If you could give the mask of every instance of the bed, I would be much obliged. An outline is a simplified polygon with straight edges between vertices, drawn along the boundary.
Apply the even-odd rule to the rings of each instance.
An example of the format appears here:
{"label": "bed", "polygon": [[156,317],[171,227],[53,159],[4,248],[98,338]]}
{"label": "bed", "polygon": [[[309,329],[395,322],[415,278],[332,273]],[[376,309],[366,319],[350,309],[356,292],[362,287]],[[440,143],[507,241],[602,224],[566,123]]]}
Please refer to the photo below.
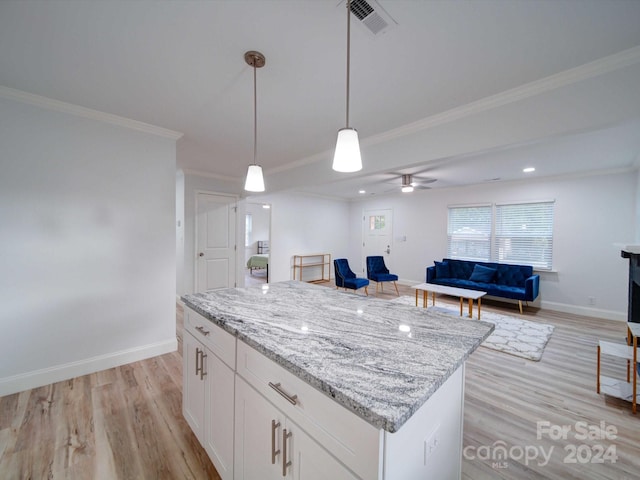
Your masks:
{"label": "bed", "polygon": [[249,268],[252,275],[253,273],[253,269],[267,269],[267,275],[268,273],[268,268],[269,254],[256,254],[251,256],[247,262],[247,268]]}

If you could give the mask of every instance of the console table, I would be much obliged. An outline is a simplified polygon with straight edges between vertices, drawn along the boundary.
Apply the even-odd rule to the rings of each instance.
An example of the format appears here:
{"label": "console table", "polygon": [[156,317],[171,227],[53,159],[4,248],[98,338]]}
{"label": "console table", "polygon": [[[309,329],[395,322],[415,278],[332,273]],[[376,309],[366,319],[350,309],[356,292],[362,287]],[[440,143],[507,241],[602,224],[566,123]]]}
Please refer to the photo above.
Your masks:
{"label": "console table", "polygon": [[[293,280],[305,281],[309,283],[317,283],[319,282],[330,281],[330,276],[331,254],[325,253],[316,254],[294,255],[293,268]],[[309,280],[304,280],[303,277],[304,268],[314,267],[319,270],[321,270],[321,274],[320,278],[316,278]],[[326,277],[325,274],[325,268],[326,270]]]}

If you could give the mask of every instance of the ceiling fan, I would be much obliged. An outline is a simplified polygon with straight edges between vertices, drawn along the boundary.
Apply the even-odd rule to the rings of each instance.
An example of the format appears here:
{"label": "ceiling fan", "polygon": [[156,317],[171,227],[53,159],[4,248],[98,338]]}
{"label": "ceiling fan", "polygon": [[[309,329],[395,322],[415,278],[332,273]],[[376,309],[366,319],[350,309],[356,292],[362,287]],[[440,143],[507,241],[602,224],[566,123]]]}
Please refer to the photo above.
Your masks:
{"label": "ceiling fan", "polygon": [[[401,181],[401,191],[404,193],[410,193],[418,189],[427,189],[432,188],[427,185],[434,182],[438,179],[431,177],[422,177],[417,175],[409,174],[401,174],[397,173],[399,174],[395,174]],[[396,188],[388,191],[397,191]],[[393,179],[393,183],[395,183],[397,179]]]}

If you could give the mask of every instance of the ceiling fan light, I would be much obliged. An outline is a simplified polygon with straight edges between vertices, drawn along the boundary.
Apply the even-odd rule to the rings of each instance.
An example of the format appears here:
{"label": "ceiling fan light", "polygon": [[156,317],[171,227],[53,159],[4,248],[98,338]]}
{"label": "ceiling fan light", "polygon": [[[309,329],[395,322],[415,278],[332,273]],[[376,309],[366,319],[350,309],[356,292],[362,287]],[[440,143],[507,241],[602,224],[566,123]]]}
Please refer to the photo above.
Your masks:
{"label": "ceiling fan light", "polygon": [[414,187],[410,185],[405,185],[404,187],[403,185],[401,189],[402,193],[410,193],[414,191]]}
{"label": "ceiling fan light", "polygon": [[357,131],[352,128],[343,128],[338,131],[338,134],[332,167],[334,171],[347,173],[362,170],[362,163],[359,144]]}
{"label": "ceiling fan light", "polygon": [[265,190],[264,179],[261,165],[253,165],[253,164],[248,167],[244,190],[252,192],[264,192]]}

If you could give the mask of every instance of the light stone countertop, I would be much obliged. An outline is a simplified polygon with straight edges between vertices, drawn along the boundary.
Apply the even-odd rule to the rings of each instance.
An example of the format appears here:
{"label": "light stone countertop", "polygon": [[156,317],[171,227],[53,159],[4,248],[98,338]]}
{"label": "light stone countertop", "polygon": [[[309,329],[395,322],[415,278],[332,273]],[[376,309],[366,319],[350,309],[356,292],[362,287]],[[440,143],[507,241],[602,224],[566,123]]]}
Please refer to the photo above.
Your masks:
{"label": "light stone countertop", "polygon": [[311,284],[294,281],[288,281],[247,288],[234,288],[182,296],[184,304],[252,347],[370,423],[389,432],[396,432],[494,330],[493,324],[449,315]]}

